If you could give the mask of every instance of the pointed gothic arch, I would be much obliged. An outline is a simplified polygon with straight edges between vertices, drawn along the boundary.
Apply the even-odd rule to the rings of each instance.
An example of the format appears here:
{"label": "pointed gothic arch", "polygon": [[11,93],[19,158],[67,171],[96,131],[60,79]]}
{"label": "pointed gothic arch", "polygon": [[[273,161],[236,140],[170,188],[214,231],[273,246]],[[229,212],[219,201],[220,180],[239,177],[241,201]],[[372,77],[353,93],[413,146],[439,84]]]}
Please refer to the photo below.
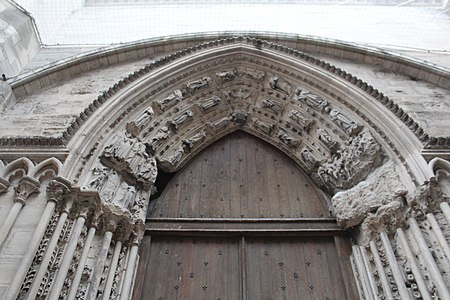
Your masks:
{"label": "pointed gothic arch", "polygon": [[[250,37],[236,36],[215,40],[192,46],[196,39],[186,41],[186,49],[170,44],[168,49],[181,49],[155,60],[145,67],[123,78],[94,100],[67,129],[62,137],[26,141],[49,147],[67,146],[69,154],[59,175],[68,178],[54,177],[47,189],[47,205],[24,261],[20,266],[6,295],[7,299],[14,299],[18,294],[32,298],[42,291],[38,288],[46,279],[45,271],[52,267],[50,259],[41,265],[34,255],[38,249],[49,259],[54,249],[65,249],[62,270],[52,274],[55,284],[49,291],[51,297],[65,295],[95,298],[100,293],[123,299],[127,298],[133,285],[138,249],[144,230],[145,215],[159,170],[174,172],[181,170],[203,150],[222,137],[239,130],[252,134],[274,146],[293,160],[324,190],[331,196],[333,214],[341,228],[355,227],[352,263],[360,296],[366,298],[388,295],[405,298],[418,291],[426,297],[435,293],[445,298],[448,278],[444,256],[433,259],[424,236],[430,239],[433,249],[445,249],[439,227],[448,216],[447,200],[433,182],[426,182],[432,177],[435,164],[429,167],[421,153],[425,143],[448,145],[448,138],[430,138],[411,117],[378,89],[335,66],[293,48],[278,45],[275,38],[268,41]],[[421,74],[417,65],[405,60],[394,64],[412,65],[418,77],[433,73],[427,69]],[[75,62],[70,64],[75,74],[82,69]],[[446,74],[434,84],[446,86]],[[426,228],[422,227],[435,219],[441,223]],[[55,243],[52,249],[45,248],[51,237]],[[421,267],[431,260],[430,272]],[[68,246],[60,245],[59,237],[68,241]],[[11,139],[3,138],[1,144],[11,144]],[[432,292],[426,288],[431,284],[436,287]],[[361,49],[346,50],[360,54]],[[393,253],[393,247],[404,252]],[[421,253],[411,253],[420,247]],[[96,252],[94,259],[87,254]],[[379,277],[372,275],[375,269]]]}

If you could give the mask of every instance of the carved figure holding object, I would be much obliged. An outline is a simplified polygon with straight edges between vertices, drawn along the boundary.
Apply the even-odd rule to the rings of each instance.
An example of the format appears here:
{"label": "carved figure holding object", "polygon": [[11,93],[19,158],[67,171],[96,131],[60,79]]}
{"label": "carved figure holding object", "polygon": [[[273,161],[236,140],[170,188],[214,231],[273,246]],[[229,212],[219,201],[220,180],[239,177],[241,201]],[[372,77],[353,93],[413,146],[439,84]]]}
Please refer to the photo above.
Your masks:
{"label": "carved figure holding object", "polygon": [[181,102],[183,99],[183,95],[181,91],[179,90],[174,90],[169,96],[164,99],[157,102],[160,108],[164,111],[165,109],[174,105],[178,102]]}
{"label": "carved figure holding object", "polygon": [[302,101],[307,105],[317,110],[322,110],[326,107],[328,106],[328,102],[320,97],[316,95],[311,93],[310,91],[304,90],[299,87],[295,90],[293,99],[298,101]]}
{"label": "carved figure holding object", "polygon": [[274,76],[269,79],[269,84],[271,88],[277,91],[290,95],[291,91],[291,87],[288,83],[276,76]]}

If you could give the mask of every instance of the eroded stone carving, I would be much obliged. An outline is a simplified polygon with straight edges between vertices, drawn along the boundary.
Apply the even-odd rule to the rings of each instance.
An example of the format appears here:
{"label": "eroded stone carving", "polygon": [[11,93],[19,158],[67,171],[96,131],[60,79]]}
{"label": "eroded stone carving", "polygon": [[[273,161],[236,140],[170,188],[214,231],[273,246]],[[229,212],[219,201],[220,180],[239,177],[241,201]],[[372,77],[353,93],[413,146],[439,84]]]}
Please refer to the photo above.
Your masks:
{"label": "eroded stone carving", "polygon": [[351,135],[357,133],[361,130],[362,126],[358,124],[347,116],[339,111],[335,109],[331,109],[329,112],[329,115],[332,120],[348,134]]}
{"label": "eroded stone carving", "polygon": [[182,140],[182,143],[187,149],[189,151],[193,148],[199,143],[206,139],[206,131],[204,130],[200,132],[187,139]]}
{"label": "eroded stone carving", "polygon": [[276,91],[289,95],[291,94],[291,87],[289,83],[282,79],[277,76],[274,76],[269,79],[269,84],[270,88]]}
{"label": "eroded stone carving", "polygon": [[251,93],[245,90],[241,89],[238,90],[226,91],[223,91],[223,93],[227,101],[230,102],[231,100],[235,100],[240,101],[247,100],[251,95]]}
{"label": "eroded stone carving", "polygon": [[226,116],[212,122],[208,123],[208,129],[213,130],[221,129],[225,127],[230,123],[232,118],[230,116]]}
{"label": "eroded stone carving", "polygon": [[299,146],[300,142],[299,140],[294,138],[286,133],[285,131],[281,130],[279,130],[277,134],[277,136],[279,140],[290,148],[296,148]]}
{"label": "eroded stone carving", "polygon": [[428,181],[417,189],[413,195],[407,199],[407,203],[411,210],[410,213],[415,217],[419,219],[425,217],[428,213],[437,211],[441,202],[450,200],[441,190],[439,184],[435,181]]}
{"label": "eroded stone carving", "polygon": [[[365,180],[360,182],[355,186],[348,190],[340,192],[333,196],[332,201],[332,207],[333,213],[336,218],[339,225],[344,228],[352,227],[361,223],[369,213],[376,214],[379,208],[392,202],[399,197],[406,195],[406,188],[402,183],[398,175],[399,173],[397,166],[391,161],[389,161],[375,171]],[[384,207],[384,211],[392,208],[392,205]],[[379,216],[383,211],[381,209]]]}
{"label": "eroded stone carving", "polygon": [[171,133],[171,132],[167,126],[164,126],[159,129],[158,130],[155,135],[150,138],[148,142],[153,150],[154,151],[168,138],[170,137]]}
{"label": "eroded stone carving", "polygon": [[336,192],[342,189],[348,189],[366,178],[369,173],[381,163],[382,159],[382,150],[378,143],[368,130],[364,130],[356,136],[348,140],[344,148],[333,155],[331,159],[321,165],[313,176],[313,178],[318,184],[332,193]]}
{"label": "eroded stone carving", "polygon": [[220,98],[216,96],[212,96],[212,97],[203,100],[197,105],[204,111],[209,109],[219,104],[221,100]]}
{"label": "eroded stone carving", "polygon": [[194,113],[190,110],[187,110],[180,115],[176,117],[171,121],[170,120],[169,124],[174,130],[178,130],[184,123],[190,120],[194,117]]}
{"label": "eroded stone carving", "polygon": [[309,166],[312,168],[314,168],[318,165],[319,161],[312,153],[311,150],[305,147],[301,151],[301,156],[303,159],[307,164]]}
{"label": "eroded stone carving", "polygon": [[275,124],[271,123],[264,122],[257,118],[253,118],[253,123],[255,127],[266,133],[270,135],[274,128],[275,128]]}
{"label": "eroded stone carving", "polygon": [[180,145],[168,158],[168,162],[173,165],[177,164],[181,159],[182,157],[185,153],[185,149],[183,145]]}
{"label": "eroded stone carving", "polygon": [[101,166],[97,166],[99,167],[95,167],[92,171],[93,176],[92,177],[88,184],[88,188],[92,189],[101,190],[103,186],[107,180],[109,172],[108,168]]}
{"label": "eroded stone carving", "polygon": [[248,114],[246,111],[242,111],[236,110],[238,111],[234,111],[231,115],[231,120],[239,126],[242,127],[246,124],[248,116]]}
{"label": "eroded stone carving", "polygon": [[100,161],[105,165],[125,175],[123,179],[130,181],[131,184],[138,182],[145,186],[149,186],[153,185],[156,179],[157,172],[156,159],[148,153],[146,145],[135,138],[128,137],[125,133],[119,133],[114,141],[106,147],[103,153],[100,157]]}
{"label": "eroded stone carving", "polygon": [[211,84],[212,82],[212,78],[210,77],[203,77],[203,78],[190,82],[188,82],[186,86],[189,92],[193,93],[194,92]]}
{"label": "eroded stone carving", "polygon": [[317,131],[318,136],[319,140],[323,142],[327,147],[328,148],[333,152],[339,148],[339,146],[338,142],[334,140],[332,136],[324,129],[319,128]]}
{"label": "eroded stone carving", "polygon": [[149,106],[137,119],[131,122],[127,123],[126,128],[129,133],[133,135],[131,136],[137,137],[144,127],[148,125],[152,120],[154,113],[153,109]]}
{"label": "eroded stone carving", "polygon": [[216,75],[220,80],[221,82],[225,82],[230,81],[234,79],[237,72],[238,71],[234,70],[232,71],[221,71],[216,73]]}
{"label": "eroded stone carving", "polygon": [[312,93],[311,92],[300,87],[299,87],[295,90],[294,94],[293,99],[297,101],[300,101],[313,108],[317,110],[322,110],[326,107],[328,106],[328,102],[322,98]]}
{"label": "eroded stone carving", "polygon": [[271,99],[266,99],[262,101],[262,107],[266,109],[270,110],[276,114],[277,114],[283,110],[283,104],[279,101]]}
{"label": "eroded stone carving", "polygon": [[250,68],[244,68],[240,73],[241,76],[246,77],[252,79],[256,81],[262,81],[263,79],[266,75],[264,72]]}
{"label": "eroded stone carving", "polygon": [[157,103],[162,111],[163,111],[168,108],[174,106],[177,102],[181,102],[184,98],[183,97],[183,93],[179,90],[175,90],[167,97],[162,100],[157,101]]}
{"label": "eroded stone carving", "polygon": [[314,120],[309,118],[304,114],[301,112],[297,110],[290,110],[288,114],[288,117],[292,119],[306,131],[308,131],[315,122]]}

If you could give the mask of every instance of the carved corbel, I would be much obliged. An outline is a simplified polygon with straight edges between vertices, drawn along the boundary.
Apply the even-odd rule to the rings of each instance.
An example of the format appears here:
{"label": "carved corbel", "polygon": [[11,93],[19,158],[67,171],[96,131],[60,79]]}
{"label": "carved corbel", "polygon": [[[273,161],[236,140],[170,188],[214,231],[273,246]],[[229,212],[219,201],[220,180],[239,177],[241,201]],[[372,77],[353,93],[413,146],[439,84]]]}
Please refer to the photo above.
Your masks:
{"label": "carved corbel", "polygon": [[5,193],[8,189],[10,185],[9,181],[5,179],[2,177],[0,177],[0,194]]}
{"label": "carved corbel", "polygon": [[35,193],[39,193],[40,182],[37,180],[33,178],[28,176],[24,176],[21,180],[18,185],[15,189],[15,195],[14,202],[19,202],[23,204],[21,205],[25,205],[26,201],[31,195]]}

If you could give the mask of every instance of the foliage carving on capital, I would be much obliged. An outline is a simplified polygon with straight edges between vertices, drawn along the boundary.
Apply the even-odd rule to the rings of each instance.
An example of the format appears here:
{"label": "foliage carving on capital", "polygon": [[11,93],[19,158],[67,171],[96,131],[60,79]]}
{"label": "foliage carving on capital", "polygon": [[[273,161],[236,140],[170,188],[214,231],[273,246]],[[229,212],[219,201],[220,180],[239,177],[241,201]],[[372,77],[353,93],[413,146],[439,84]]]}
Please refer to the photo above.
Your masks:
{"label": "foliage carving on capital", "polygon": [[48,198],[48,201],[52,201],[56,203],[61,207],[62,203],[68,199],[68,193],[69,195],[71,185],[69,181],[61,177],[56,177],[50,181],[48,185],[46,190]]}
{"label": "foliage carving on capital", "polygon": [[408,206],[410,209],[410,215],[419,219],[423,218],[429,213],[435,212],[439,208],[439,204],[446,201],[448,202],[450,200],[447,195],[443,193],[439,185],[436,180],[432,180],[426,182],[418,188],[412,196],[407,199]]}
{"label": "foliage carving on capital", "polygon": [[14,202],[18,202],[23,204],[24,206],[26,201],[32,194],[39,193],[40,182],[37,180],[29,176],[24,176],[20,181],[17,187],[15,187],[15,195]]}

